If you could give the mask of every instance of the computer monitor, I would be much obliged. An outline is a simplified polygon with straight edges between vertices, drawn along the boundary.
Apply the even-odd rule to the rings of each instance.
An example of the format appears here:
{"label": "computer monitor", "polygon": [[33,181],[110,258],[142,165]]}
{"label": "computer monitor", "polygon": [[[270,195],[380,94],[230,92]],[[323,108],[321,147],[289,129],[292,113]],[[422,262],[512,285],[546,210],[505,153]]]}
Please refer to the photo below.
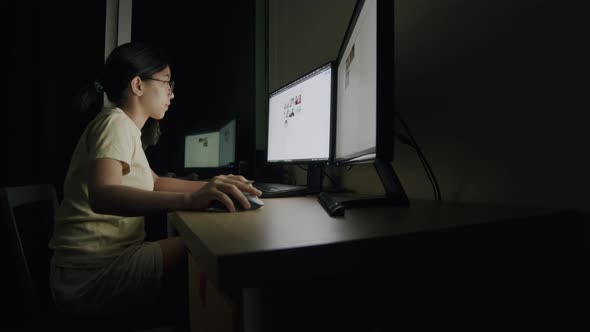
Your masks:
{"label": "computer monitor", "polygon": [[327,63],[302,76],[271,93],[268,100],[267,127],[267,162],[278,164],[308,164],[308,187],[314,187],[321,186],[321,173],[318,169],[320,165],[327,164],[331,161],[331,133],[335,77],[332,63]]}
{"label": "computer monitor", "polygon": [[[393,37],[393,10],[391,1],[361,0],[357,4],[338,57],[337,102],[336,114],[335,163],[340,164],[372,160],[378,158],[384,161],[393,161],[393,154],[394,70]],[[389,13],[383,12],[391,8]],[[378,30],[378,23],[382,23]]]}
{"label": "computer monitor", "polygon": [[220,164],[220,131],[211,131],[200,133],[190,134],[185,136],[185,142],[184,165],[185,168],[207,168],[218,167]]}
{"label": "computer monitor", "polygon": [[386,191],[384,197],[361,199],[349,199],[348,206],[378,203],[408,205],[408,199],[391,165],[394,158],[394,21],[393,0],[358,0],[337,59],[336,112],[334,146],[334,165],[347,165],[370,162],[374,164]]}
{"label": "computer monitor", "polygon": [[232,167],[236,157],[236,118],[233,118],[216,131],[209,131],[197,133],[192,133],[185,136],[185,149],[184,168],[207,168]]}
{"label": "computer monitor", "polygon": [[328,163],[330,159],[330,133],[332,105],[332,91],[333,81],[332,64],[328,63],[284,86],[269,95],[268,114],[267,162],[274,163]]}

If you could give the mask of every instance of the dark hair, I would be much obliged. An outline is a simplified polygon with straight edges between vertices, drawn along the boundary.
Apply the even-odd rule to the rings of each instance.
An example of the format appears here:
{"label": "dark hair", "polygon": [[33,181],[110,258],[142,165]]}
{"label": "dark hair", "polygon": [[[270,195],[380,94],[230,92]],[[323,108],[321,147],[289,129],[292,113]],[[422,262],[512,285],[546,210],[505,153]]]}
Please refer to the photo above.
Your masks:
{"label": "dark hair", "polygon": [[[130,42],[116,47],[110,54],[105,63],[102,75],[99,79],[82,88],[74,98],[74,107],[83,112],[89,112],[96,113],[102,109],[102,92],[106,93],[108,100],[116,106],[119,106],[124,103],[127,96],[127,92],[129,88],[129,84],[134,77],[147,78],[165,69],[170,63],[167,54],[161,49],[139,42]],[[158,121],[150,118],[144,126],[142,137],[149,138],[149,142],[144,142],[144,146],[156,144],[160,134]]]}

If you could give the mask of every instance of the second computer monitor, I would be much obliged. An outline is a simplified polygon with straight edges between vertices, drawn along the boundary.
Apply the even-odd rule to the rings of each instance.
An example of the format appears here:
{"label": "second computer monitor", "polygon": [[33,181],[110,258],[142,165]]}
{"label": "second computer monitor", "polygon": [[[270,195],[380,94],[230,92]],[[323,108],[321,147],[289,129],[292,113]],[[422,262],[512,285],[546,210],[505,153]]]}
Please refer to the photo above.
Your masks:
{"label": "second computer monitor", "polygon": [[389,0],[358,0],[355,10],[339,53],[337,75],[337,104],[334,160],[337,165],[358,162],[380,160],[390,163],[393,159],[394,139],[394,38],[393,31],[394,9],[393,2]]}
{"label": "second computer monitor", "polygon": [[219,156],[220,138],[219,131],[211,131],[213,132],[208,132],[185,135],[185,143],[184,166],[186,168],[208,168],[219,167]]}
{"label": "second computer monitor", "polygon": [[316,69],[270,94],[268,109],[267,161],[277,163],[329,163],[331,156],[331,145],[330,138],[334,80],[332,64],[328,63]]}
{"label": "second computer monitor", "polygon": [[220,130],[189,134],[185,136],[184,168],[213,168],[230,166],[235,162],[236,156],[236,118],[233,118],[223,125]]}

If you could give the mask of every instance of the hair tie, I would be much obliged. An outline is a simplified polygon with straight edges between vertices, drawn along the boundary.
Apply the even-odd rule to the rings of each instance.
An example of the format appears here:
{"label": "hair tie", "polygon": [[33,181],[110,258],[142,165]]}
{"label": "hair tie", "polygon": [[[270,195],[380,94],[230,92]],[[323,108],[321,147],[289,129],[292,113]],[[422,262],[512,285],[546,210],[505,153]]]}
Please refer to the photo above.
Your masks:
{"label": "hair tie", "polygon": [[94,86],[96,92],[100,93],[104,92],[104,89],[101,83],[97,80],[96,80],[93,82]]}

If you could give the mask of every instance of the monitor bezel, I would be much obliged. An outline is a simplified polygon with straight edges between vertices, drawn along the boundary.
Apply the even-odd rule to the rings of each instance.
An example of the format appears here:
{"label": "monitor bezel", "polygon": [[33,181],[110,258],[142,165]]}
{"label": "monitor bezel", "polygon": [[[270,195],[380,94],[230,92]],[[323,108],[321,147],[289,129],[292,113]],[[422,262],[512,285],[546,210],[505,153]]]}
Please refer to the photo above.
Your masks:
{"label": "monitor bezel", "polygon": [[[293,80],[268,93],[266,100],[266,108],[265,113],[266,121],[265,134],[266,138],[265,155],[265,161],[267,164],[278,165],[329,165],[333,163],[334,149],[334,129],[335,131],[334,117],[336,110],[335,101],[336,103],[336,89],[335,84],[337,83],[336,76],[336,65],[335,61],[328,61],[319,66],[318,66]],[[294,83],[301,80],[328,65],[330,66],[331,72],[331,76],[330,107],[329,150],[327,158],[317,159],[303,159],[281,160],[268,160],[269,135],[269,129],[270,123],[269,119],[270,113],[270,97],[283,90]]]}
{"label": "monitor bezel", "polygon": [[[337,132],[335,126],[333,133],[333,165],[344,165],[364,163],[369,163],[379,160],[390,163],[394,158],[394,138],[395,134],[394,107],[394,100],[388,103],[386,99],[394,95],[394,85],[395,81],[394,70],[394,5],[392,0],[375,0],[377,8],[376,47],[376,119],[375,146],[346,156],[336,157],[336,138]],[[362,10],[367,1],[363,0],[358,0],[356,4],[348,26],[335,63],[336,67],[336,78],[338,71],[338,65],[342,63],[345,51]],[[338,107],[336,98],[334,110],[334,126],[337,120]],[[338,87],[334,87],[337,94]],[[382,41],[391,41],[389,43]],[[364,156],[368,158],[360,158]]]}
{"label": "monitor bezel", "polygon": [[238,158],[238,116],[233,116],[226,121],[222,123],[218,130],[220,133],[220,148],[221,146],[221,130],[233,121],[235,121],[234,138],[234,152],[233,161],[229,163],[225,164],[221,164],[217,167],[223,168],[232,167],[237,162]]}

